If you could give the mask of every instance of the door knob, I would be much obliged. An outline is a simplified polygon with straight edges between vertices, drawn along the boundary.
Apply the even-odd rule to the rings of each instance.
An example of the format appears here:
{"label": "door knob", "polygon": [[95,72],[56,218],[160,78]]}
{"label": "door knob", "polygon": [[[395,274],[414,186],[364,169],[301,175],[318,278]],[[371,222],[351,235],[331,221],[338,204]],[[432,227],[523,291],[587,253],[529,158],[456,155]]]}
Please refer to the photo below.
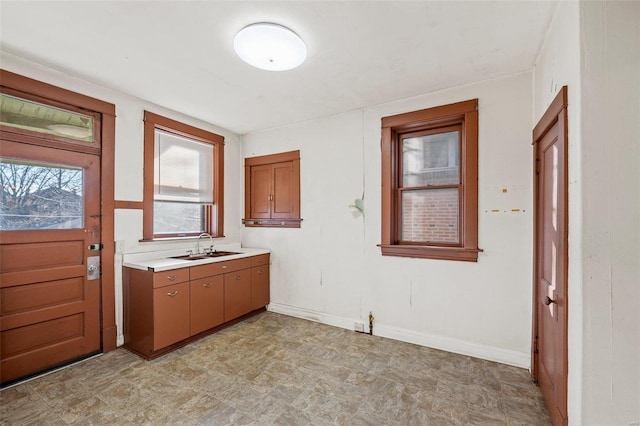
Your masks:
{"label": "door knob", "polygon": [[548,306],[549,305],[553,303],[557,303],[556,300],[551,299],[548,295],[544,301],[544,304]]}

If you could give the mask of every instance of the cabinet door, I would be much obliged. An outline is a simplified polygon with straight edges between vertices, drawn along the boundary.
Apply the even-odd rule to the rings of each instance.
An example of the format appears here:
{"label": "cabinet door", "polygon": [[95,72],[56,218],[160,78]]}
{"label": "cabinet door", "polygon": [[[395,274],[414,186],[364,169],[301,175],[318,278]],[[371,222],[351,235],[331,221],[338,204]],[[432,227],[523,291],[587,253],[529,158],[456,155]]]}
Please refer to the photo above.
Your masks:
{"label": "cabinet door", "polygon": [[189,324],[190,318],[189,307],[190,303],[189,292],[189,282],[182,283],[155,289],[153,291],[154,315],[154,327],[153,350],[157,350],[190,337],[190,328]]}
{"label": "cabinet door", "polygon": [[272,205],[271,218],[276,219],[282,219],[295,218],[294,211],[294,206],[292,190],[292,182],[293,172],[292,161],[287,162],[272,164],[273,169],[272,174],[273,180]]}
{"label": "cabinet door", "polygon": [[271,200],[272,196],[271,183],[271,165],[251,166],[251,188],[250,211],[250,218],[255,219],[267,219],[271,217]]}
{"label": "cabinet door", "polygon": [[269,304],[270,299],[269,280],[269,265],[251,268],[251,309],[254,310],[259,309]]}
{"label": "cabinet door", "polygon": [[194,335],[224,323],[224,287],[222,275],[218,275],[190,281],[190,299],[191,303],[190,320],[190,335]]}
{"label": "cabinet door", "polygon": [[251,269],[245,269],[240,271],[224,274],[224,321],[226,322],[241,316],[251,311]]}

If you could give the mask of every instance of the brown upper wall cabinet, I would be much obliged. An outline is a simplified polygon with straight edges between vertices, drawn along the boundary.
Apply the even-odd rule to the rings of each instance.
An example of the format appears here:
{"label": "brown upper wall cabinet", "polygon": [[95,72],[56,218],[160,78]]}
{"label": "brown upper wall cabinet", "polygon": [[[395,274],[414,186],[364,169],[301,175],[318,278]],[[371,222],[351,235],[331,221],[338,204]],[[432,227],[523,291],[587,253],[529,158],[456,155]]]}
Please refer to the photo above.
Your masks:
{"label": "brown upper wall cabinet", "polygon": [[277,227],[300,228],[300,159],[299,150],[282,153],[249,158],[245,158],[245,214],[244,225],[252,227]]}

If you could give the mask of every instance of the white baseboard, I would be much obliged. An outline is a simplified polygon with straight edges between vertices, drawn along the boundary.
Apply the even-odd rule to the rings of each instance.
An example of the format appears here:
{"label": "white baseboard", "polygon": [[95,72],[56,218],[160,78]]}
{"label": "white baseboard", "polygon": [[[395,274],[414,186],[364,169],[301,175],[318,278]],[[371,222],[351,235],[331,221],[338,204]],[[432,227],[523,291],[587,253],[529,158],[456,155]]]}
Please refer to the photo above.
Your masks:
{"label": "white baseboard", "polygon": [[530,356],[529,354],[461,340],[436,335],[428,334],[376,324],[374,327],[374,334],[379,336],[401,341],[459,354],[487,360],[523,368],[530,369]]}
{"label": "white baseboard", "polygon": [[350,330],[354,330],[354,325],[357,320],[319,312],[307,309],[301,308],[280,304],[271,303],[268,306],[268,311],[304,319]]}
{"label": "white baseboard", "polygon": [[[457,339],[407,330],[375,323],[374,328],[374,335],[450,352],[510,365],[526,369],[530,369],[530,354],[464,341]],[[354,330],[354,324],[360,320],[342,317],[302,308],[275,303],[271,303],[268,307],[269,311],[317,322],[350,330]],[[368,329],[367,323],[364,329]]]}

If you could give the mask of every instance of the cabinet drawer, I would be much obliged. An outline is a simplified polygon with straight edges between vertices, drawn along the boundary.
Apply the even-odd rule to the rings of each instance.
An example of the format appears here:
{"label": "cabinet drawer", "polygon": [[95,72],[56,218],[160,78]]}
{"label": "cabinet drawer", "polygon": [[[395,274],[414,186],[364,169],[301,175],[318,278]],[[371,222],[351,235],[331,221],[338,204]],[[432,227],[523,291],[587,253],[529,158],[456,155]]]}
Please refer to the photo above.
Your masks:
{"label": "cabinet drawer", "polygon": [[189,268],[183,268],[177,269],[169,270],[161,272],[157,272],[153,274],[153,288],[157,288],[182,282],[189,281],[190,277],[189,272]]}
{"label": "cabinet drawer", "polygon": [[190,275],[191,279],[197,279],[220,274],[246,269],[251,267],[251,262],[250,258],[242,258],[233,260],[216,262],[208,264],[195,266],[191,267]]}
{"label": "cabinet drawer", "polygon": [[251,260],[251,267],[262,266],[269,265],[269,254],[265,254],[256,256],[250,258]]}

